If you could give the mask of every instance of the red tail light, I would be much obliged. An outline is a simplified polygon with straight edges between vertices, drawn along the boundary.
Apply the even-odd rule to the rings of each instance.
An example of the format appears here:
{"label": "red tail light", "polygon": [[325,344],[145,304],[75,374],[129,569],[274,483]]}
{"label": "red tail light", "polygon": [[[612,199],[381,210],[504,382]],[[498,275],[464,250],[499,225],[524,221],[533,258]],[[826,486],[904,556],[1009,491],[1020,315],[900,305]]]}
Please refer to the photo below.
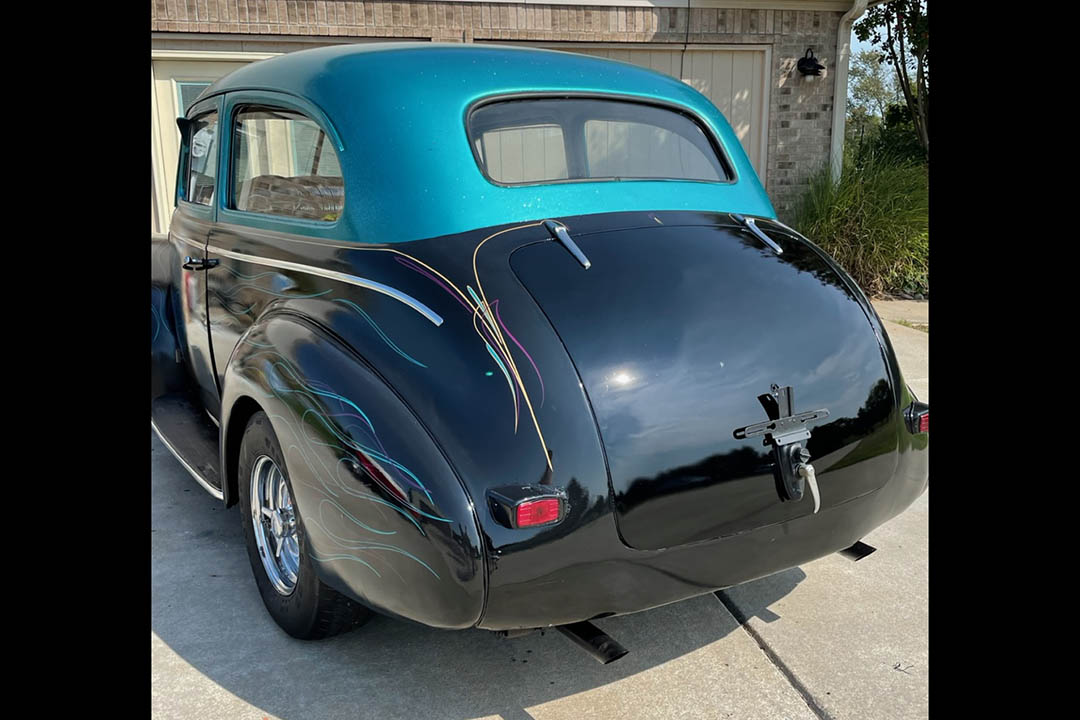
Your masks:
{"label": "red tail light", "polygon": [[928,411],[919,418],[919,432],[928,432],[928,426],[929,415]]}
{"label": "red tail light", "polygon": [[546,524],[557,521],[559,517],[560,503],[559,498],[545,498],[536,500],[524,502],[516,506],[516,527],[526,527]]}
{"label": "red tail light", "polygon": [[504,527],[512,529],[525,528],[556,524],[564,520],[569,510],[567,494],[562,489],[549,486],[516,484],[490,489],[486,493],[490,511],[494,520]]}

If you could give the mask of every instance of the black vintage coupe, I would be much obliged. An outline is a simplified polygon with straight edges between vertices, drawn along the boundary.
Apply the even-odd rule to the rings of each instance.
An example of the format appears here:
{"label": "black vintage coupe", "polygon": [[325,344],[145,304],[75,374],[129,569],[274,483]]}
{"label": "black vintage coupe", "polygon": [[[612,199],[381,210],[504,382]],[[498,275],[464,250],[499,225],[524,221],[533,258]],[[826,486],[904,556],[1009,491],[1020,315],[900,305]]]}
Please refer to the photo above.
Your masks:
{"label": "black vintage coupe", "polygon": [[521,631],[555,625],[604,662],[626,652],[587,621],[647,609],[767,575],[846,548],[912,503],[928,486],[928,410],[906,386],[882,324],[860,289],[820,248],[779,221],[732,128],[706,97],[672,78],[622,63],[558,52],[463,45],[337,46],[293,53],[239,69],[205,90],[179,121],[182,138],[176,206],[168,236],[152,238],[152,426],[199,483],[227,506],[238,505],[256,581],[269,613],[291,636],[319,639],[353,626],[374,611],[438,627]]}

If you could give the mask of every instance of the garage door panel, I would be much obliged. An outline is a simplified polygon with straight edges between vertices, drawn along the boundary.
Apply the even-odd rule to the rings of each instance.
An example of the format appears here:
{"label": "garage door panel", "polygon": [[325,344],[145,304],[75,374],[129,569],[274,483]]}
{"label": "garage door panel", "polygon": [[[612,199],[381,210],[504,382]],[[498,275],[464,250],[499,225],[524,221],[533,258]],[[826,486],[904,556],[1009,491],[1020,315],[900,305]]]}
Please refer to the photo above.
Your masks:
{"label": "garage door panel", "polygon": [[671,51],[663,51],[657,52],[650,52],[651,67],[655,70],[678,78],[680,71],[680,61],[679,54]]}
{"label": "garage door panel", "polygon": [[755,169],[758,169],[756,161],[761,154],[762,133],[754,130],[765,127],[765,116],[764,99],[762,95],[762,82],[764,75],[764,53],[753,52],[752,86],[756,91],[751,91],[751,121],[750,144],[747,150],[749,156],[755,160]]}
{"label": "garage door panel", "polygon": [[732,74],[731,111],[728,119],[743,145],[744,149],[749,153],[750,124],[752,119],[751,92],[753,85],[753,57],[746,53],[739,53],[732,59]]}
{"label": "garage door panel", "polygon": [[[683,81],[708,97],[712,98],[712,71],[711,67],[712,59],[709,54],[701,53],[688,53],[684,67],[684,74]],[[723,104],[717,104],[718,108],[723,112]]]}
{"label": "garage door panel", "polygon": [[731,123],[732,111],[733,77],[732,73],[733,61],[733,53],[725,52],[715,52],[711,53],[701,52],[702,56],[707,59],[711,59],[710,67],[711,77],[711,89],[709,96],[724,114]]}

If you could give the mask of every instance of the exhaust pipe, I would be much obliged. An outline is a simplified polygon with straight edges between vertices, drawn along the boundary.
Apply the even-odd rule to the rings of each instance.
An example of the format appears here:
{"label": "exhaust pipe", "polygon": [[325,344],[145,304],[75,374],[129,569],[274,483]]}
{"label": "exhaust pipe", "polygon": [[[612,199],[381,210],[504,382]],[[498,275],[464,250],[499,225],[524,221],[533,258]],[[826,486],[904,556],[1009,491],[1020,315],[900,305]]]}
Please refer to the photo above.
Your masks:
{"label": "exhaust pipe", "polygon": [[876,551],[876,548],[860,541],[849,547],[839,551],[839,554],[852,560],[857,561]]}
{"label": "exhaust pipe", "polygon": [[583,621],[572,624],[556,626],[556,629],[573,641],[601,664],[608,664],[626,655],[629,651],[589,621]]}
{"label": "exhaust pipe", "polygon": [[502,630],[494,631],[496,636],[509,639],[521,637],[528,635],[538,630],[543,631],[539,628],[524,628],[520,629]]}

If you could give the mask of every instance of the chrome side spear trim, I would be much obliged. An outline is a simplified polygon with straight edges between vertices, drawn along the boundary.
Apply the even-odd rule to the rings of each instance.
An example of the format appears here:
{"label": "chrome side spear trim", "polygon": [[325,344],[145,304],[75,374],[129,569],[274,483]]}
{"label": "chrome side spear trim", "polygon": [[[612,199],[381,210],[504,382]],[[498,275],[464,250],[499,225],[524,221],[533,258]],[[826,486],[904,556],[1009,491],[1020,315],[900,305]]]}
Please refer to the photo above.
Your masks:
{"label": "chrome side spear trim", "polygon": [[212,246],[207,247],[209,253],[245,262],[315,275],[342,282],[378,292],[399,301],[415,310],[437,326],[441,326],[443,318],[418,300],[392,287],[364,278],[308,265],[258,256],[245,253],[239,253]]}

